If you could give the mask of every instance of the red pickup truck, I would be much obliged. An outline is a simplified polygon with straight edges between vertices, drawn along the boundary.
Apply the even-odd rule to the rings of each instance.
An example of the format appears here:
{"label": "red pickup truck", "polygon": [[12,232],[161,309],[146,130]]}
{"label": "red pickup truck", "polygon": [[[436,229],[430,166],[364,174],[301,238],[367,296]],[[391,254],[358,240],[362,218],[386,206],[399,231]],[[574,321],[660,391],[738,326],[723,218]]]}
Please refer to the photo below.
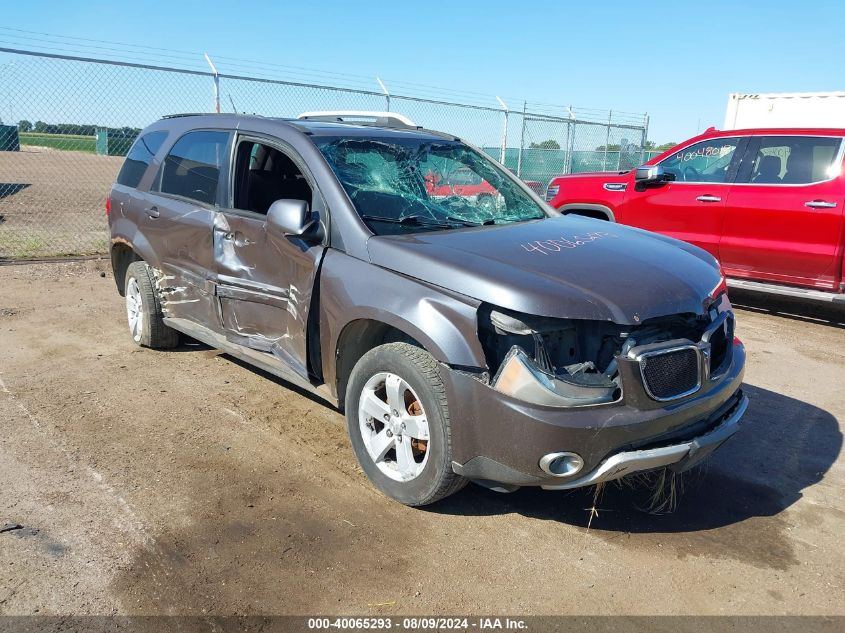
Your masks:
{"label": "red pickup truck", "polygon": [[630,171],[574,174],[553,178],[545,195],[550,204],[565,214],[584,215],[638,227],[687,241],[708,251],[720,260],[730,286],[813,299],[845,303],[845,215],[845,176],[843,172],[844,129],[765,129],[718,131],[712,128],[650,160],[643,166]]}

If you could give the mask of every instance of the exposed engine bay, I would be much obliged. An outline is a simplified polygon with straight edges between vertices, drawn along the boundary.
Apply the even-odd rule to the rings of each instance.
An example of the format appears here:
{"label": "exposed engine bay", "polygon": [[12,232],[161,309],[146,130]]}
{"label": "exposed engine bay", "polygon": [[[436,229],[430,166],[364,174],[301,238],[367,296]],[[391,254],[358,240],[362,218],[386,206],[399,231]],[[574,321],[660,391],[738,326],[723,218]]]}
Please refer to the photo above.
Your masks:
{"label": "exposed engine bay", "polygon": [[528,401],[551,406],[573,406],[608,403],[621,399],[622,388],[617,359],[626,355],[633,347],[681,339],[698,342],[712,321],[711,315],[681,314],[647,320],[638,326],[625,326],[603,321],[572,320],[524,315],[484,305],[479,312],[479,335],[493,375],[490,384],[499,391]]}

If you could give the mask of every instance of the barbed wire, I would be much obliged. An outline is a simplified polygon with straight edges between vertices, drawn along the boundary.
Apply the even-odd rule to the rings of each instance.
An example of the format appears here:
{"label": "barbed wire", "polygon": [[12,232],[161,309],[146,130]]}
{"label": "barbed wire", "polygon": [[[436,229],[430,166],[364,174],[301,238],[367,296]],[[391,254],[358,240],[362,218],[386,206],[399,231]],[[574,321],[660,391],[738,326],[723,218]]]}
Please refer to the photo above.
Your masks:
{"label": "barbed wire", "polygon": [[[187,70],[208,70],[202,53],[181,49],[151,46],[103,39],[64,35],[0,25],[0,45],[16,48],[24,47],[62,54],[95,57],[106,57],[110,60],[146,63],[153,65],[172,65],[176,63]],[[374,89],[377,73],[368,75],[312,68],[263,60],[256,60],[226,55],[208,53],[222,73],[242,75],[246,73],[257,78],[290,80],[355,89]],[[439,100],[460,99],[472,105],[498,105],[495,95],[453,87],[439,86],[382,76],[388,90]],[[581,114],[584,119],[605,120],[612,111],[605,109],[578,107],[567,104],[553,104],[498,92],[512,111],[520,110],[527,104],[531,104],[531,111],[551,113],[556,110],[570,109]],[[615,111],[611,113],[620,122],[626,119],[630,122],[643,121],[645,114]]]}

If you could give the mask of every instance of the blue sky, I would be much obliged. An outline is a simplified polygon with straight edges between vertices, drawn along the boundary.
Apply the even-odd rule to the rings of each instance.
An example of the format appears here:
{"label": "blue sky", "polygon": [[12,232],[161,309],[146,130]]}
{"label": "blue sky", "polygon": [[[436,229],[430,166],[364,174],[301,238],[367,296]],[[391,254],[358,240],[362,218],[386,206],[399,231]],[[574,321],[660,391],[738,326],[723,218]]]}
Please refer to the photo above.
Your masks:
{"label": "blue sky", "polygon": [[[288,66],[263,71],[280,77],[364,84],[378,74],[394,92],[415,93],[412,84],[462,93],[457,96],[496,105],[494,95],[502,95],[512,109],[520,109],[522,97],[536,102],[650,113],[650,138],[658,143],[681,140],[710,125],[722,125],[728,92],[843,91],[845,3],[823,1],[671,2],[497,2],[366,2],[301,1],[297,2],[198,2],[191,0],[128,2],[15,1],[4,3],[0,45],[26,48],[54,46],[55,42],[7,30],[13,28],[88,39],[89,52],[156,63],[204,68],[203,50],[216,57],[256,60]],[[248,63],[219,60],[221,72],[249,73]],[[176,56],[153,47],[197,52],[196,61]],[[151,50],[127,53],[127,49],[95,40],[119,41],[124,47],[149,46]]]}

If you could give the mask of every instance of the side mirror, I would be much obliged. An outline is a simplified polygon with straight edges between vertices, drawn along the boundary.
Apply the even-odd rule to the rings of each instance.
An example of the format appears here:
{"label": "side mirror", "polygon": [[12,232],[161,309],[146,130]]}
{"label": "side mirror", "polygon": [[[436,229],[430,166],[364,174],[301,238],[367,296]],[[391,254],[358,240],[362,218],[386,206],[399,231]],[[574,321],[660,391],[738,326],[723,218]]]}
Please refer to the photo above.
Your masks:
{"label": "side mirror", "polygon": [[308,203],[302,200],[288,199],[282,199],[274,201],[267,212],[266,226],[267,230],[281,236],[301,236],[309,230],[314,222],[311,217]]}
{"label": "side mirror", "polygon": [[673,181],[676,177],[670,172],[666,172],[664,168],[658,164],[654,166],[641,166],[636,169],[635,176],[635,185],[640,189],[650,186],[657,186],[664,183]]}

